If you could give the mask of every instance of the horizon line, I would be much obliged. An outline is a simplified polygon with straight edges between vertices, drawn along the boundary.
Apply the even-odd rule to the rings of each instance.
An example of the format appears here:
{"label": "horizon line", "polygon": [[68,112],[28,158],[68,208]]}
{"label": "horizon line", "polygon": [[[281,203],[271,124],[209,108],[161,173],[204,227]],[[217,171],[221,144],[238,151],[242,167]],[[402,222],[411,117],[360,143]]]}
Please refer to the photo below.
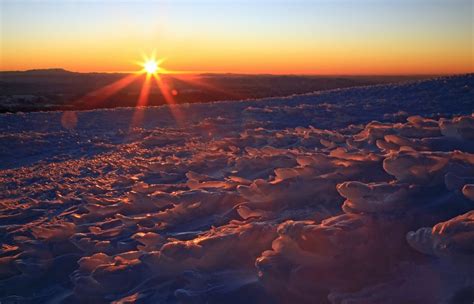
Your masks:
{"label": "horizon line", "polygon": [[[226,72],[212,71],[168,71],[165,73],[161,73],[161,75],[174,74],[190,74],[201,75],[205,74],[222,75],[247,75],[251,76],[268,75],[282,76],[286,75],[303,76],[334,76],[332,77],[341,76],[383,76],[387,77],[406,76],[410,76],[414,77],[419,76],[445,76],[464,75],[473,74],[474,71],[464,72],[454,72],[448,73],[444,72],[438,73],[321,73],[291,72],[286,73],[276,72],[236,72],[230,71]],[[62,71],[70,73],[83,74],[132,74],[140,71],[74,71],[63,68],[51,67],[53,68],[40,68],[20,70],[0,70],[0,73],[13,73],[49,71]]]}

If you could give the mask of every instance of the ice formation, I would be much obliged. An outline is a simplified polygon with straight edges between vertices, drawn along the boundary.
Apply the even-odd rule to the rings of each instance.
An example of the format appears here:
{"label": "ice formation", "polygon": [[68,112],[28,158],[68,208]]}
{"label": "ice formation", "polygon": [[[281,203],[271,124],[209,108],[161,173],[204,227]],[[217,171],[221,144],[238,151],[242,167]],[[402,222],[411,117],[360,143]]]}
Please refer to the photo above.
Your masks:
{"label": "ice formation", "polygon": [[[186,105],[179,106],[185,122],[177,123],[169,107],[143,109],[141,125],[130,127],[134,109],[97,110],[74,113],[75,125],[62,126],[63,112],[0,115],[0,240],[0,303],[205,303],[471,303],[474,298],[474,117],[472,113],[474,96],[474,75],[465,75],[404,84],[349,89],[277,99]],[[347,109],[364,109],[353,114]]]}

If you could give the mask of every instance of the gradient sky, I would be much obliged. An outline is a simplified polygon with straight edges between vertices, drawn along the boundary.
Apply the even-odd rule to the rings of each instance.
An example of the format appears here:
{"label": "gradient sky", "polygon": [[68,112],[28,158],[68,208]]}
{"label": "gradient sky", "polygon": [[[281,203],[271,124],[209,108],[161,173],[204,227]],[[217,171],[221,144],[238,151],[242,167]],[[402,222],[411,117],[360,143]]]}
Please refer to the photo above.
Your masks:
{"label": "gradient sky", "polygon": [[290,1],[225,1],[107,1],[44,1],[0,0],[1,21],[0,52],[0,70],[14,70],[59,67],[75,71],[130,71],[139,69],[135,61],[155,50],[158,57],[166,57],[164,68],[177,71],[258,73],[344,74],[432,74],[474,72],[473,0],[406,0],[340,1],[336,0]]}

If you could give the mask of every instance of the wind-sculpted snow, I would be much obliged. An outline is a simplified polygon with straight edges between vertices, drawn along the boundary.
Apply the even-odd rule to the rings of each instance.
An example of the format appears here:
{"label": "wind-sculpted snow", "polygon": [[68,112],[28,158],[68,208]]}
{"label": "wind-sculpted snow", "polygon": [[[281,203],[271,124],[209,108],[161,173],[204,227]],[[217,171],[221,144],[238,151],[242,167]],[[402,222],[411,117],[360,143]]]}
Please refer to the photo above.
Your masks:
{"label": "wind-sculpted snow", "polygon": [[0,303],[338,303],[471,303],[474,299],[474,156],[473,75],[467,75],[406,84],[359,88],[278,99],[186,105],[171,108],[125,109],[78,112],[32,113],[0,116],[1,167],[0,176]]}

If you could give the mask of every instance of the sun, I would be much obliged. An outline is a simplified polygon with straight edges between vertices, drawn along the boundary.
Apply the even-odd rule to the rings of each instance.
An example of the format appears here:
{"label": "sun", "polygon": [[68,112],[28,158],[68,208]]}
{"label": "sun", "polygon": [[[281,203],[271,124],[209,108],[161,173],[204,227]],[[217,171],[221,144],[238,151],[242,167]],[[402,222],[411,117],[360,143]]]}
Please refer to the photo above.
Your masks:
{"label": "sun", "polygon": [[142,67],[142,69],[137,73],[141,74],[145,73],[150,76],[158,76],[158,74],[166,74],[170,72],[161,66],[161,65],[165,60],[167,58],[161,58],[157,59],[157,58],[154,51],[151,55],[152,56],[147,56],[143,54],[142,55],[142,61],[135,61],[136,64]]}
{"label": "sun", "polygon": [[143,65],[144,70],[149,74],[155,74],[159,70],[159,66],[157,61],[154,59],[148,59],[150,60],[145,61]]}

